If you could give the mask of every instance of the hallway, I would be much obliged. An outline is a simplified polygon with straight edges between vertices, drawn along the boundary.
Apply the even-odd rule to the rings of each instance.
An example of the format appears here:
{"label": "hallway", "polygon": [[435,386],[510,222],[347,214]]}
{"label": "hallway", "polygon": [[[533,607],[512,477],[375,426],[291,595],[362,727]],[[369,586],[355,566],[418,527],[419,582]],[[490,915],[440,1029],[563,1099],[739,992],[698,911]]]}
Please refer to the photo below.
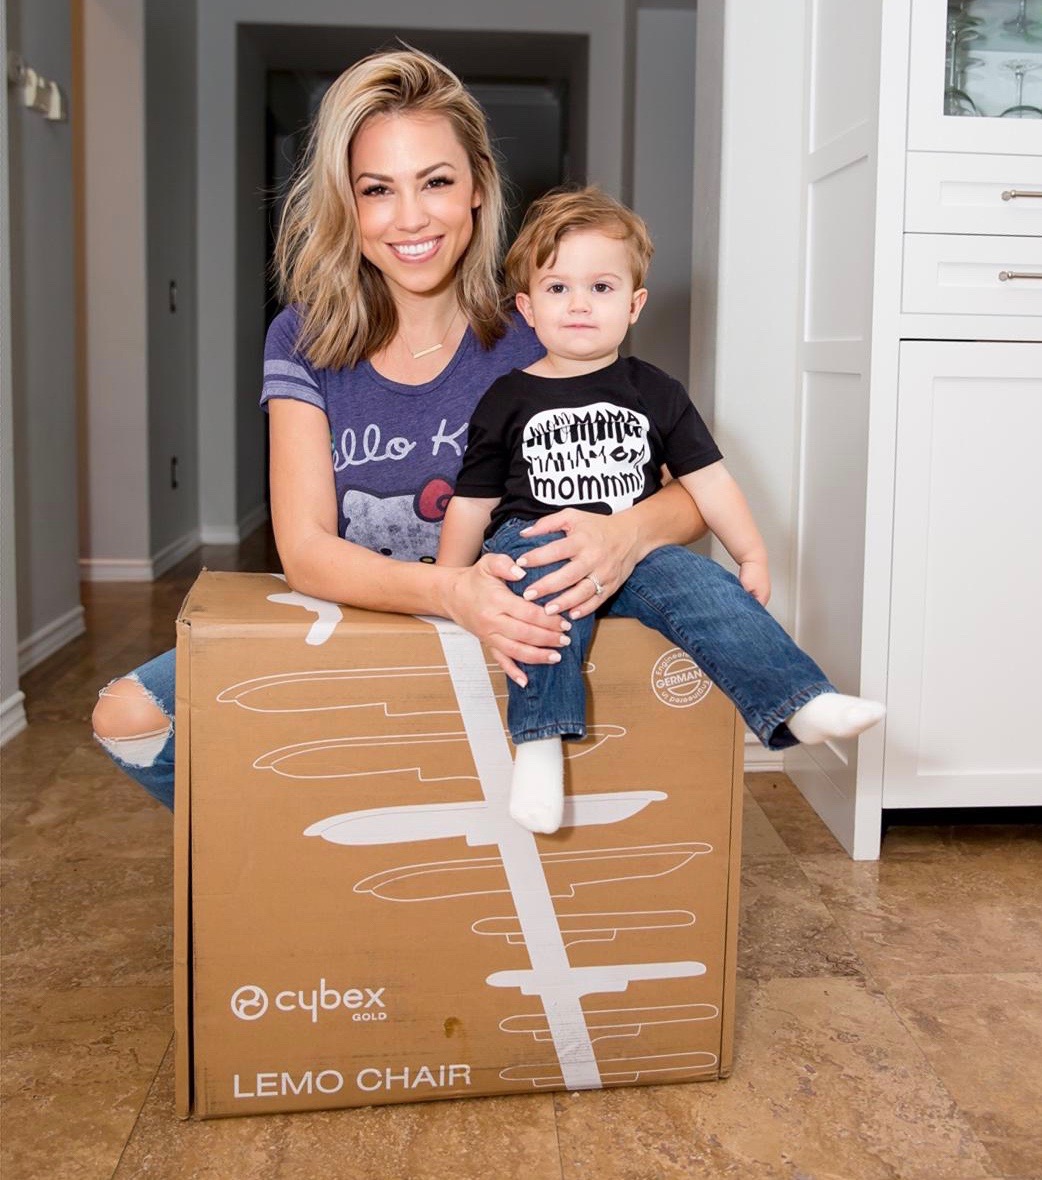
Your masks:
{"label": "hallway", "polygon": [[426,1177],[627,1180],[698,1176],[756,1180],[798,1176],[815,1180],[1030,1180],[1042,1174],[1042,921],[1037,900],[1042,824],[890,828],[880,862],[851,862],[784,775],[754,774],[747,781],[735,1074],[726,1082],[459,1101],[209,1122],[181,1122],[174,1116],[171,1038],[171,818],[112,767],[90,739],[88,720],[97,687],[173,643],[176,610],[199,569],[274,569],[277,559],[265,529],[241,546],[204,548],[155,583],[85,583],[87,632],[24,677],[29,727],[3,750],[3,1174],[6,1180],[164,1177],[170,1180],[422,1180]]}

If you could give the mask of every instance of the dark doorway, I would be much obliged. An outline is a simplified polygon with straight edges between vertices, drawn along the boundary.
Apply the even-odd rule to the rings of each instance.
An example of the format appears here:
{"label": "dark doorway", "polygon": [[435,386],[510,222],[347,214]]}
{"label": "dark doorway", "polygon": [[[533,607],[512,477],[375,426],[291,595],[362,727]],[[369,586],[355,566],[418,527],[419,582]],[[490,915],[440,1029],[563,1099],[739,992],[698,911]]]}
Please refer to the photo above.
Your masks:
{"label": "dark doorway", "polygon": [[[277,35],[280,30],[269,27],[251,29],[251,38],[267,59],[266,112],[266,189],[269,199],[266,256],[270,265],[284,194],[306,144],[310,124],[326,90],[344,68],[372,51],[404,42],[435,55],[459,75],[485,109],[507,183],[509,236],[513,237],[530,202],[554,185],[585,180],[586,140],[587,38],[575,35],[491,33],[372,29],[306,29],[296,26],[291,45]],[[278,307],[269,269],[266,314],[269,323]]]}

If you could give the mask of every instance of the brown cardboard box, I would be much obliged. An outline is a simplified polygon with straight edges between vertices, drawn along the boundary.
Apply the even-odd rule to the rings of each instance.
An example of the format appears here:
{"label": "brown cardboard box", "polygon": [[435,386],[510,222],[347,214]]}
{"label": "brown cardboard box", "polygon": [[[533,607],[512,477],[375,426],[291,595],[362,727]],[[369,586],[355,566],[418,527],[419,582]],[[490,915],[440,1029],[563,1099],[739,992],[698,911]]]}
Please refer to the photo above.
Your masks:
{"label": "brown cardboard box", "polygon": [[602,622],[590,653],[591,736],[566,747],[568,800],[564,828],[552,837],[534,837],[509,820],[506,805],[511,753],[504,727],[506,682],[473,638],[449,622],[341,608],[293,594],[273,575],[202,573],[186,600],[178,623],[176,1005],[179,1113],[210,1117],[502,1093],[717,1078],[729,1072],[732,1044],[743,732],[732,706],[679,649],[633,620]]}

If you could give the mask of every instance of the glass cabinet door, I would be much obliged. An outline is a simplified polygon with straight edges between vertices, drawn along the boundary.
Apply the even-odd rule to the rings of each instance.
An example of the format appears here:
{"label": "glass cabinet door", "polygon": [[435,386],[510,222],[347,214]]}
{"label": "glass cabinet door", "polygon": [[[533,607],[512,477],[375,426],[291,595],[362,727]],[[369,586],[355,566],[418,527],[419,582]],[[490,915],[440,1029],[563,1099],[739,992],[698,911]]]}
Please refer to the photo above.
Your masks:
{"label": "glass cabinet door", "polygon": [[909,101],[909,149],[916,150],[973,151],[1042,154],[1042,0],[912,0]]}

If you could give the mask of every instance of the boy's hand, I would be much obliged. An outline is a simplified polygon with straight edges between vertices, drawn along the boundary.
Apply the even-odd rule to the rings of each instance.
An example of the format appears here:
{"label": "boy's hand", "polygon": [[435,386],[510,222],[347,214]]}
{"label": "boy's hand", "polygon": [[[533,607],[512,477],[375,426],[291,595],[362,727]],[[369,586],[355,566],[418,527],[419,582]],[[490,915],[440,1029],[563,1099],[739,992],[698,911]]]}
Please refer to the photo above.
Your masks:
{"label": "boy's hand", "polygon": [[741,584],[761,605],[766,606],[771,592],[770,576],[766,561],[746,561],[740,565],[738,577]]}

